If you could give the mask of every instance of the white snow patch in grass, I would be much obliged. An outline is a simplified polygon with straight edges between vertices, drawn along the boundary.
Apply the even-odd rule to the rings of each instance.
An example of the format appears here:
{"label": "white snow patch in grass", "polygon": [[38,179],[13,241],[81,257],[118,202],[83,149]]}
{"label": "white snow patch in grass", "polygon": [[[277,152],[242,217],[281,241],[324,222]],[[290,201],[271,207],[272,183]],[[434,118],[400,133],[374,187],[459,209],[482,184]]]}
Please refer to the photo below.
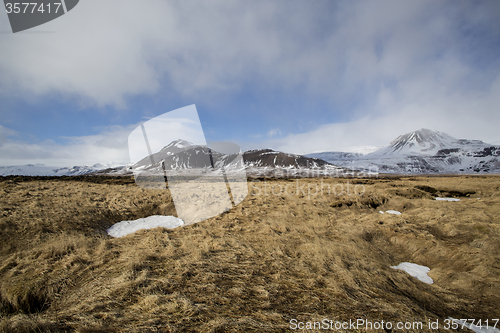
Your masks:
{"label": "white snow patch in grass", "polygon": [[[500,330],[491,326],[485,327],[487,326],[478,327],[480,326],[473,325],[467,322],[461,321],[463,320],[455,319],[449,316],[449,319],[458,324],[459,324],[459,328],[460,327],[464,326],[477,333],[500,333]],[[490,322],[494,325],[495,322]],[[477,321],[474,323],[478,323]]]}
{"label": "white snow patch in grass", "polygon": [[386,213],[391,214],[397,215],[401,215],[402,213],[398,211],[394,210],[387,210]]}
{"label": "white snow patch in grass", "polygon": [[457,201],[461,201],[460,199],[454,198],[448,198],[436,197],[435,200],[440,201],[452,201],[456,202]]}
{"label": "white snow patch in grass", "polygon": [[119,222],[115,224],[107,230],[108,235],[116,238],[124,236],[135,232],[142,229],[150,229],[158,227],[162,227],[172,229],[184,225],[184,221],[176,217],[172,216],[163,216],[156,215],[131,221],[125,221]]}
{"label": "white snow patch in grass", "polygon": [[379,213],[384,214],[384,212],[383,211],[379,211]]}
{"label": "white snow patch in grass", "polygon": [[391,266],[391,268],[402,270],[406,272],[410,275],[418,279],[423,282],[428,284],[432,284],[433,282],[432,278],[431,278],[426,274],[431,270],[428,267],[412,263],[406,262],[402,262],[404,263],[401,263],[397,266]]}

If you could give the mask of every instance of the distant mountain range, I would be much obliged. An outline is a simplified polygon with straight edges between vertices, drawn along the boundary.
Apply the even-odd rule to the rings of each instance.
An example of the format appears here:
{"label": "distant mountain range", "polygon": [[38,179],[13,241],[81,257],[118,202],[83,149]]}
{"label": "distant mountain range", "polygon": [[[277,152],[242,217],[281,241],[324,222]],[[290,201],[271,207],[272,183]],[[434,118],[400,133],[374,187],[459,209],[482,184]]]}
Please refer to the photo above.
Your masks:
{"label": "distant mountain range", "polygon": [[387,146],[366,155],[356,155],[338,152],[328,152],[309,154],[305,156],[320,158],[333,164],[358,170],[365,170],[376,171],[384,173],[417,174],[496,173],[500,172],[500,146],[493,145],[477,140],[456,139],[445,133],[426,129],[419,130],[399,136]]}
{"label": "distant mountain range", "polygon": [[488,144],[478,140],[456,139],[445,133],[426,129],[419,130],[399,136],[387,146],[377,150],[370,146],[356,152],[324,152],[301,155],[290,154],[267,149],[250,150],[243,153],[243,164],[236,158],[237,154],[224,154],[205,146],[196,145],[181,139],[172,142],[153,155],[145,157],[133,165],[121,166],[114,164],[96,164],[92,166],[78,166],[62,168],[54,168],[41,165],[35,165],[0,167],[0,176],[15,175],[49,176],[96,175],[132,176],[134,171],[164,172],[164,171],[177,172],[184,170],[207,170],[211,168],[219,169],[223,166],[228,171],[245,169],[249,176],[260,177],[331,176],[372,172],[404,174],[451,174],[500,173],[500,146]]}
{"label": "distant mountain range", "polygon": [[52,167],[41,164],[31,164],[19,166],[6,166],[0,167],[0,176],[18,175],[23,176],[73,176],[89,174],[106,170],[118,170],[125,169],[125,166],[120,166],[115,163],[110,163],[104,164],[98,163],[91,166],[54,167]]}

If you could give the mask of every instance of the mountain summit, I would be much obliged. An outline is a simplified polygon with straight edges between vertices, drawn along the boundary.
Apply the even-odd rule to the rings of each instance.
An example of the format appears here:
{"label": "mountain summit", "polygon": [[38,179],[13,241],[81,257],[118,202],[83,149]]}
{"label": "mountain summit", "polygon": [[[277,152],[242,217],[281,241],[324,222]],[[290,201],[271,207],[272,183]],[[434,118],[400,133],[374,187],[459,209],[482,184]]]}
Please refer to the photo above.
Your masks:
{"label": "mountain summit", "polygon": [[173,141],[166,146],[161,149],[160,152],[163,153],[167,155],[173,155],[183,151],[184,150],[188,147],[195,146],[194,144],[185,140],[181,139],[176,139],[178,140]]}
{"label": "mountain summit", "polygon": [[385,157],[397,155],[402,156],[406,156],[410,155],[417,156],[421,155],[430,156],[436,155],[440,150],[467,147],[474,147],[476,148],[488,146],[484,142],[477,140],[473,140],[457,139],[445,133],[423,128],[422,129],[399,136],[387,146],[371,154],[373,156],[385,156]]}
{"label": "mountain summit", "polygon": [[402,135],[392,141],[388,147],[387,151],[393,153],[419,153],[424,152],[424,153],[451,146],[453,141],[457,141],[454,138],[445,133],[444,133],[423,128],[422,129]]}
{"label": "mountain summit", "polygon": [[173,141],[162,149],[163,150],[170,149],[173,147],[181,149],[183,149],[190,146],[193,146],[194,144],[185,140],[181,139],[178,139]]}

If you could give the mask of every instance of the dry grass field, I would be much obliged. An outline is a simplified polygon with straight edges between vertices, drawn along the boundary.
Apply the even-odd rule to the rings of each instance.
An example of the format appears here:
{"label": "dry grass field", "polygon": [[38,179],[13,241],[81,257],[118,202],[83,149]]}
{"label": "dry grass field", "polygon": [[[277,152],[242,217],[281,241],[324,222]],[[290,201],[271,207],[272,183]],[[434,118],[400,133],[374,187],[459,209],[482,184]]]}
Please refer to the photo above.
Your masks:
{"label": "dry grass field", "polygon": [[[459,176],[453,177],[402,177],[359,179],[271,179],[249,183],[250,195],[233,210],[202,222],[170,230],[158,228],[114,239],[106,235],[106,229],[117,222],[155,215],[176,215],[169,191],[140,189],[130,178],[83,177],[50,179],[21,177],[0,178],[0,332],[292,332],[289,321],[354,320],[359,319],[398,322],[424,322],[454,318],[494,319],[500,316],[500,176]],[[434,284],[425,284],[402,271],[389,268],[402,262],[411,262],[429,267]],[[460,202],[435,201],[436,196],[458,197]],[[401,211],[402,215],[379,214],[390,209]],[[402,330],[408,332],[429,331],[425,328]],[[362,329],[334,331],[367,331]]]}

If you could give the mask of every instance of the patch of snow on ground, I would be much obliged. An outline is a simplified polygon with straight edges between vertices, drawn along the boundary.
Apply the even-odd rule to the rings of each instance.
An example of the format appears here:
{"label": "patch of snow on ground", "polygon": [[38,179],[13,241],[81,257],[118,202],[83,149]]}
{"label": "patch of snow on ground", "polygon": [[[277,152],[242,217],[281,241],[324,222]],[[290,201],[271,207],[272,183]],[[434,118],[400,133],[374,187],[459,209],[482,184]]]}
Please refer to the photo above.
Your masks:
{"label": "patch of snow on ground", "polygon": [[430,278],[427,274],[430,270],[430,268],[416,264],[411,263],[407,262],[402,262],[404,263],[401,263],[397,266],[391,266],[391,268],[402,270],[406,272],[410,275],[418,279],[423,282],[428,284],[432,284],[433,282],[432,278]]}
{"label": "patch of snow on ground", "polygon": [[454,198],[448,198],[436,197],[435,200],[440,201],[451,201],[455,202],[457,201],[461,201],[460,199]]}
{"label": "patch of snow on ground", "polygon": [[402,213],[398,211],[392,210],[387,210],[386,213],[391,214],[397,215],[401,215]]}
{"label": "patch of snow on ground", "polygon": [[477,333],[500,333],[500,330],[491,326],[488,327],[484,326],[480,327],[458,319],[456,319],[449,317],[453,322],[455,322],[461,326],[458,327],[460,327],[464,326]]}
{"label": "patch of snow on ground", "polygon": [[107,230],[108,235],[116,238],[124,236],[135,232],[142,229],[150,229],[158,227],[162,227],[172,229],[184,225],[184,221],[176,217],[172,216],[163,216],[156,215],[131,221],[125,221],[119,222],[115,224]]}

